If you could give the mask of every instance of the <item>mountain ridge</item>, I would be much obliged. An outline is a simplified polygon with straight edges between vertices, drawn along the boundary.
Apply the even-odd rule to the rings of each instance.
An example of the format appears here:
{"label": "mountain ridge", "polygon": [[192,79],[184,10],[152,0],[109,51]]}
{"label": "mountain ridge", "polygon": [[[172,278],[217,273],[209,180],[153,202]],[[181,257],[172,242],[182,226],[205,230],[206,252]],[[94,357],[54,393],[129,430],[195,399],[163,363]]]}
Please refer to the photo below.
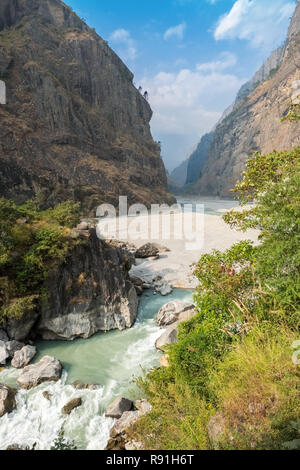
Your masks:
{"label": "mountain ridge", "polygon": [[81,202],[86,211],[93,213],[96,207],[103,202],[117,204],[119,195],[127,195],[130,203],[140,202],[146,204],[175,201],[167,189],[167,178],[158,143],[154,142],[150,130],[152,111],[148,103],[133,85],[133,74],[102,38],[60,0],[2,0],[0,8],[0,78],[5,81],[7,89],[7,104],[0,107],[0,182],[0,195],[21,202],[36,197],[40,198],[42,206],[50,206],[67,199],[74,199]]}

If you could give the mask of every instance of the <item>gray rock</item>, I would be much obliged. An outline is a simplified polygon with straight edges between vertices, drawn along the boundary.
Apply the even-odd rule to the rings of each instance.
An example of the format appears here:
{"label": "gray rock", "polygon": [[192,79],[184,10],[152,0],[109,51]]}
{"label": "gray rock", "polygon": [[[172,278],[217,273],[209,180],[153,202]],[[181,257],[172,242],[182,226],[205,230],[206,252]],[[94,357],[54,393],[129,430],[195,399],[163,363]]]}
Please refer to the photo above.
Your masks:
{"label": "gray rock", "polygon": [[6,342],[9,341],[9,338],[7,334],[4,330],[0,329],[0,341]]}
{"label": "gray rock", "polygon": [[62,372],[62,365],[58,360],[53,357],[48,356],[44,356],[37,364],[26,366],[17,380],[17,382],[21,388],[28,390],[41,384],[48,381],[57,381],[60,379]]}
{"label": "gray rock", "polygon": [[151,243],[147,243],[138,249],[135,254],[136,258],[143,259],[154,257],[157,257],[159,254],[159,250]]}
{"label": "gray rock", "polygon": [[186,311],[194,309],[194,305],[191,303],[178,300],[173,301],[169,302],[162,307],[159,311],[157,315],[157,319],[156,320],[158,325],[162,327],[171,325],[171,324],[176,322],[179,318],[180,314]]}
{"label": "gray rock", "polygon": [[62,414],[66,415],[70,415],[74,409],[75,409],[81,406],[82,404],[82,398],[78,397],[80,398],[76,398],[67,403],[62,409]]}
{"label": "gray rock", "polygon": [[176,344],[178,341],[178,327],[179,323],[177,322],[168,327],[168,328],[158,339],[155,344],[156,348],[162,351],[164,351],[165,346],[172,344]]}
{"label": "gray rock", "polygon": [[13,358],[15,353],[23,348],[25,345],[24,343],[14,340],[6,342],[6,346],[7,350],[11,359]]}
{"label": "gray rock", "polygon": [[164,246],[157,243],[152,243],[152,244],[159,252],[160,253],[165,253],[170,252],[170,249]]}
{"label": "gray rock", "polygon": [[6,343],[4,341],[0,341],[0,365],[6,366],[6,360],[9,358],[9,354],[7,350]]}
{"label": "gray rock", "polygon": [[130,427],[139,419],[140,415],[139,411],[129,411],[123,413],[120,419],[117,420],[110,432],[110,436],[111,438],[115,438],[120,435],[124,434],[126,430]]}
{"label": "gray rock", "polygon": [[110,432],[110,439],[107,446],[106,450],[126,450],[126,445],[129,451],[134,443],[128,440],[126,433],[129,428],[138,421],[138,419],[150,412],[152,408],[151,404],[146,400],[143,399],[136,402],[135,407],[136,405],[137,411],[132,411],[124,412],[121,417],[121,418],[116,421]]}
{"label": "gray rock", "polygon": [[15,409],[16,405],[15,396],[17,392],[16,390],[10,387],[0,384],[0,417],[7,413],[10,413]]}
{"label": "gray rock", "polygon": [[121,418],[124,412],[127,412],[131,410],[133,406],[133,402],[132,401],[125,398],[119,397],[114,400],[114,401],[107,409],[105,415],[107,417],[109,417],[117,419]]}
{"label": "gray rock", "polygon": [[37,347],[28,345],[26,346],[25,346],[21,349],[15,352],[15,353],[11,362],[12,367],[19,369],[21,369],[29,364],[31,361],[35,356],[37,352],[36,348]]}
{"label": "gray rock", "polygon": [[162,296],[166,296],[170,295],[173,291],[173,289],[168,283],[164,283],[162,286],[156,289]]}

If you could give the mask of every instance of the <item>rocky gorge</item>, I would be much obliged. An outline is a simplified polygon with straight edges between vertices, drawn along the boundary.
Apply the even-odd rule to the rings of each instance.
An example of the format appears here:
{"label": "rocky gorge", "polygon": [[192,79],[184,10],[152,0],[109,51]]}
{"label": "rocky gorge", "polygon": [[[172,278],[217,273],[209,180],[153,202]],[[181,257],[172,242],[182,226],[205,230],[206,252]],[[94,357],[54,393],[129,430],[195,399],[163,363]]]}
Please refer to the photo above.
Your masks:
{"label": "rocky gorge", "polygon": [[37,196],[45,208],[69,199],[80,201],[86,212],[95,215],[95,210],[100,203],[117,203],[119,195],[127,195],[130,204],[137,202],[147,204],[175,201],[167,189],[167,178],[160,152],[160,146],[152,138],[149,124],[152,114],[150,106],[133,84],[133,75],[103,39],[60,0],[2,0],[0,7],[0,79],[6,83],[7,103],[0,108],[0,195],[21,202]]}

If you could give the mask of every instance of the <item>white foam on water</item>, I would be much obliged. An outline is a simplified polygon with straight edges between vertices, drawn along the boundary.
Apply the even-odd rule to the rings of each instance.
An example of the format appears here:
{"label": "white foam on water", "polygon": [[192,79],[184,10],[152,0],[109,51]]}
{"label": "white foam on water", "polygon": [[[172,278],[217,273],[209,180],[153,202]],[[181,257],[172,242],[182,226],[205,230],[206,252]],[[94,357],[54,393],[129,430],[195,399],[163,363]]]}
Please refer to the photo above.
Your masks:
{"label": "white foam on water", "polygon": [[[14,444],[31,448],[36,443],[36,449],[44,450],[50,449],[63,426],[66,439],[74,442],[78,449],[103,450],[106,446],[114,420],[105,417],[105,408],[118,396],[133,397],[131,393],[135,386],[132,381],[134,376],[140,376],[143,372],[158,364],[159,354],[155,347],[155,342],[163,332],[156,324],[154,317],[161,305],[174,298],[180,297],[184,300],[191,300],[191,292],[176,292],[165,300],[158,296],[145,296],[141,301],[139,318],[133,328],[121,332],[117,331],[106,335],[99,335],[88,340],[71,343],[42,343],[38,345],[42,350],[42,355],[51,354],[69,366],[69,377],[65,370],[61,380],[55,383],[48,382],[30,390],[19,390],[16,396],[17,408],[11,413],[0,418],[0,451]],[[72,368],[76,369],[76,379],[101,384],[97,390],[77,390],[66,382],[75,380]],[[12,368],[8,368],[0,373],[0,382],[12,386],[16,386],[16,381],[20,372]],[[63,415],[61,410],[69,401],[78,397],[82,397],[82,405],[76,409],[68,416]],[[50,401],[42,395],[46,391],[51,395]]]}

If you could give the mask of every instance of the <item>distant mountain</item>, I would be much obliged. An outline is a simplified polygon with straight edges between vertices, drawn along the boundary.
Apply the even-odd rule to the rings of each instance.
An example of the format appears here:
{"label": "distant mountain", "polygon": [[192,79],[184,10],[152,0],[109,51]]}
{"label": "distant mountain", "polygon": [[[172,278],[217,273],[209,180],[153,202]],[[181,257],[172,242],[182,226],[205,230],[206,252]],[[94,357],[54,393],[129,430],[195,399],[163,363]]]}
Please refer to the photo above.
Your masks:
{"label": "distant mountain", "polygon": [[189,163],[188,159],[186,159],[176,168],[171,172],[170,176],[173,181],[179,186],[183,186],[186,182],[187,177],[188,161]]}
{"label": "distant mountain", "polygon": [[[255,151],[270,152],[274,149],[285,150],[292,148],[300,144],[299,124],[288,122],[281,123],[281,118],[287,113],[290,106],[293,83],[300,78],[300,6],[298,1],[284,46],[274,51],[251,80],[242,87],[237,96],[236,102],[226,111],[221,120],[210,135],[211,139],[206,152],[191,156],[192,160],[189,165],[191,169],[189,183],[183,190],[191,194],[226,197],[231,195],[231,190],[245,168],[245,164],[250,154]],[[197,169],[201,168],[201,175],[197,181],[193,182],[193,168]]]}
{"label": "distant mountain", "polygon": [[208,153],[212,140],[213,140],[214,132],[206,134],[201,138],[200,142],[195,150],[191,155],[188,161],[187,170],[186,184],[193,183],[199,179],[201,174],[202,169],[208,157]]}

